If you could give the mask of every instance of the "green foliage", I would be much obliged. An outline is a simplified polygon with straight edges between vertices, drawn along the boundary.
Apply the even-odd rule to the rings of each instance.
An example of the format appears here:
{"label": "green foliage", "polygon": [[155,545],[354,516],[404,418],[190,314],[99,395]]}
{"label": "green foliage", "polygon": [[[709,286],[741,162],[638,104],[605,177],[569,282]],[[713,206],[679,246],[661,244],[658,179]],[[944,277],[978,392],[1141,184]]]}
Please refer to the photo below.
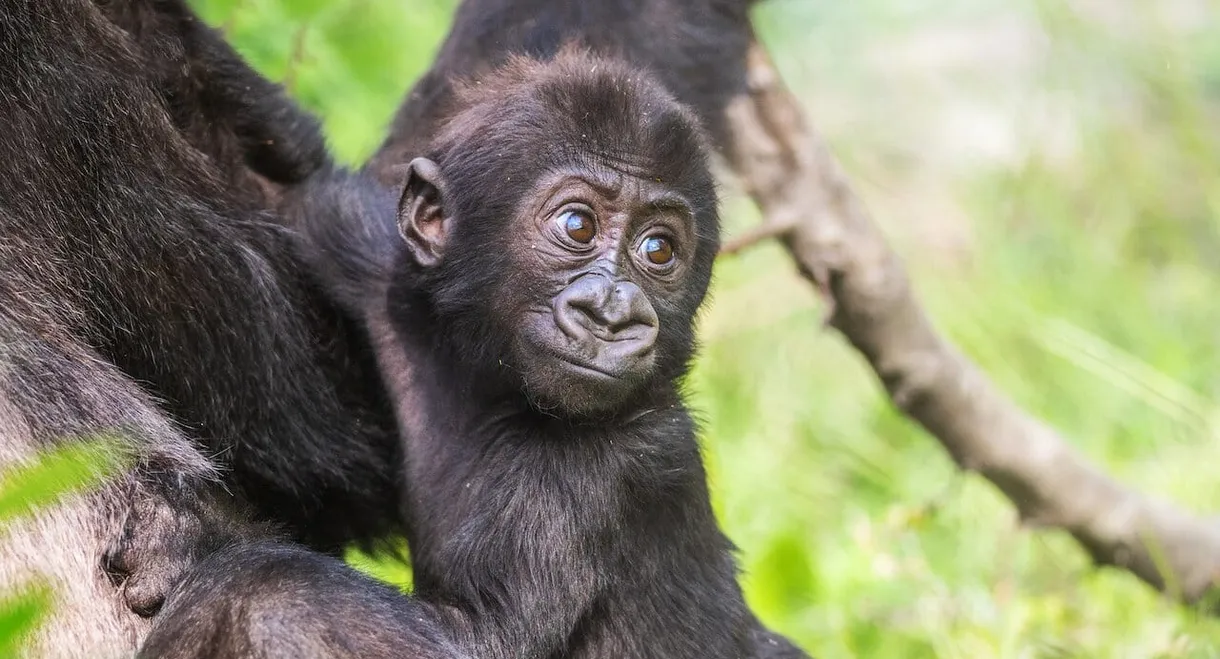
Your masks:
{"label": "green foliage", "polygon": [[50,589],[44,587],[26,588],[26,591],[0,600],[0,656],[14,656],[27,636],[36,629],[52,610],[53,602]]}
{"label": "green foliage", "polygon": [[383,581],[397,586],[405,592],[409,592],[413,586],[412,574],[409,562],[409,552],[405,541],[400,541],[390,552],[366,553],[353,548],[348,551],[345,557],[346,561],[355,568]]}
{"label": "green foliage", "polygon": [[[790,85],[807,94],[810,107],[909,264],[919,293],[939,325],[1025,408],[1056,426],[1085,453],[1129,484],[1201,511],[1220,511],[1218,417],[1220,221],[1220,42],[1214,0],[1173,2],[1213,8],[1176,24],[1158,0],[1070,3],[1053,0],[860,0],[852,3],[768,0],[755,15]],[[689,384],[702,419],[717,514],[740,548],[747,596],[763,619],[821,657],[1204,657],[1220,655],[1220,623],[1165,601],[1125,572],[1093,569],[1069,537],[1017,528],[1010,505],[984,480],[959,474],[938,444],[892,409],[871,374],[840,337],[818,329],[823,307],[777,246],[764,246],[718,265],[713,299],[701,323],[704,349]],[[344,159],[356,163],[373,150],[406,87],[424,70],[445,31],[453,2],[418,0],[196,0],[210,21],[225,27],[240,51],[324,118],[329,138]],[[969,138],[970,125],[932,136],[929,126],[965,102],[1015,108],[1018,153],[963,167],[943,154]],[[926,74],[972,35],[1000,24],[1029,29],[1011,48],[1036,60],[1022,75],[1005,68],[1009,51],[963,57],[971,66]],[[352,562],[382,578],[406,585],[410,572],[390,560],[355,557]],[[730,195],[725,214],[731,231],[757,220],[753,208]],[[1066,124],[1067,149],[1045,134]],[[947,222],[951,208],[970,219]]]}
{"label": "green foliage", "polygon": [[94,487],[116,471],[122,460],[117,443],[113,438],[100,437],[89,441],[67,444],[41,455],[38,460],[5,473],[0,473],[0,530],[4,529],[4,524],[14,518],[29,514],[39,508],[51,505],[64,496]]}
{"label": "green foliage", "polygon": [[333,148],[340,158],[352,163],[362,160],[374,151],[409,84],[425,70],[444,33],[443,28],[455,3],[449,0],[197,0],[192,3],[206,20],[222,28],[241,54],[266,75],[285,84],[304,105],[321,116]]}
{"label": "green foliage", "polygon": [[[9,526],[73,494],[77,494],[98,486],[126,462],[120,444],[115,437],[102,436],[65,444],[45,452],[32,462],[14,467],[0,473],[0,542],[5,542],[4,533]],[[50,614],[54,599],[52,591],[46,584],[34,582],[13,593],[0,593],[0,657],[14,655],[24,638]]]}

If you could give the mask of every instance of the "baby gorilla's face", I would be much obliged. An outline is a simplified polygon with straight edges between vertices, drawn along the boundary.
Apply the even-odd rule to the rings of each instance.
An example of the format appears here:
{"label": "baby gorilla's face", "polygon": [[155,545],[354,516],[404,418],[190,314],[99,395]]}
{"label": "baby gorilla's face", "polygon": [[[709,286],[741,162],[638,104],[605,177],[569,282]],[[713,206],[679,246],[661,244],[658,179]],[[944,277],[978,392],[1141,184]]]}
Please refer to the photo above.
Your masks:
{"label": "baby gorilla's face", "polygon": [[438,338],[486,390],[524,398],[554,416],[604,417],[624,412],[657,384],[669,387],[684,371],[693,350],[693,319],[707,289],[719,236],[715,189],[697,120],[649,76],[625,64],[571,53],[547,63],[515,59],[493,76],[456,87],[455,102],[466,107],[449,119],[428,149],[430,156],[412,161],[399,211],[399,228],[415,262],[429,273],[422,281],[443,334]]}
{"label": "baby gorilla's face", "polygon": [[677,327],[664,327],[658,308],[672,307],[665,298],[681,293],[696,246],[692,209],[683,196],[661,183],[603,166],[579,172],[558,172],[540,182],[514,224],[513,235],[521,237],[513,256],[523,281],[505,283],[500,292],[521,317],[512,347],[513,361],[523,379],[526,392],[541,408],[578,416],[598,415],[615,412],[656,375],[659,355],[666,343],[657,339],[668,332],[689,333],[692,317],[666,318]]}

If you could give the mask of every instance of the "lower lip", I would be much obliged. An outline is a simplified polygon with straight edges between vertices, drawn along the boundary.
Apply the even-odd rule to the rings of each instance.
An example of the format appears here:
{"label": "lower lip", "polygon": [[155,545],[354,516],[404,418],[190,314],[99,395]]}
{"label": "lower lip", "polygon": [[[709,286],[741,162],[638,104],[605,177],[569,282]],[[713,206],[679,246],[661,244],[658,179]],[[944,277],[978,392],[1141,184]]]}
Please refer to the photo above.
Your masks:
{"label": "lower lip", "polygon": [[620,379],[620,377],[591,367],[568,358],[561,355],[556,355],[557,359],[580,370],[600,377],[606,379],[611,379],[615,380]]}

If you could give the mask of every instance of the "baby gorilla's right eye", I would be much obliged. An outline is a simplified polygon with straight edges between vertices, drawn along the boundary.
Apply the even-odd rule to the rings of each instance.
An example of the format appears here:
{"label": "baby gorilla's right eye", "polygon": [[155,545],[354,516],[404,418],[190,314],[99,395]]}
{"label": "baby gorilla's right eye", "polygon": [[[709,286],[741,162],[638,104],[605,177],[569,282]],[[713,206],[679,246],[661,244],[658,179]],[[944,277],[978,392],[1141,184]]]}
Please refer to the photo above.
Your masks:
{"label": "baby gorilla's right eye", "polygon": [[674,250],[672,244],[669,239],[663,236],[650,236],[645,240],[641,246],[641,250],[648,261],[652,264],[660,266],[664,266],[670,264],[674,259]]}
{"label": "baby gorilla's right eye", "polygon": [[557,217],[559,228],[572,240],[580,244],[585,245],[593,241],[596,234],[595,220],[587,213],[579,210],[566,210]]}

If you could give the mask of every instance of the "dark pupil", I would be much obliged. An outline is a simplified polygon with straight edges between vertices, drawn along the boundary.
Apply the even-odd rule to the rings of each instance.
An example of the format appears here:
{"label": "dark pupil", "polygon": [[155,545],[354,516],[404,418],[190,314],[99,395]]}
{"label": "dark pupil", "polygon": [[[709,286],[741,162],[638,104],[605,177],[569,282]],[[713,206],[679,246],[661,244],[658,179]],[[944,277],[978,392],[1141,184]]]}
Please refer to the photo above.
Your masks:
{"label": "dark pupil", "polygon": [[583,243],[588,243],[593,239],[594,235],[593,224],[590,219],[578,213],[570,212],[565,214],[565,230],[569,237],[578,242]]}
{"label": "dark pupil", "polygon": [[662,265],[671,261],[673,257],[673,251],[669,241],[664,238],[656,237],[652,237],[647,239],[644,245],[644,251],[650,261],[655,264]]}

